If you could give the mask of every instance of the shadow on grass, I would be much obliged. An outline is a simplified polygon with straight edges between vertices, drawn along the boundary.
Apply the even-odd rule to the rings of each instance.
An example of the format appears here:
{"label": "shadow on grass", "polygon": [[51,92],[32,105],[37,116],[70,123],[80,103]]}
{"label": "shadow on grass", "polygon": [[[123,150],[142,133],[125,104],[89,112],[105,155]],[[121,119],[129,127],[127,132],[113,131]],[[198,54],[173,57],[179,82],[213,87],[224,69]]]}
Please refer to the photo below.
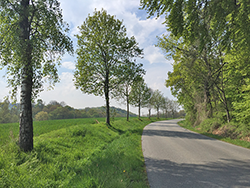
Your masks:
{"label": "shadow on grass", "polygon": [[120,135],[125,133],[126,132],[120,129],[115,128],[115,127],[110,124],[106,123],[106,126],[111,130],[118,133]]}

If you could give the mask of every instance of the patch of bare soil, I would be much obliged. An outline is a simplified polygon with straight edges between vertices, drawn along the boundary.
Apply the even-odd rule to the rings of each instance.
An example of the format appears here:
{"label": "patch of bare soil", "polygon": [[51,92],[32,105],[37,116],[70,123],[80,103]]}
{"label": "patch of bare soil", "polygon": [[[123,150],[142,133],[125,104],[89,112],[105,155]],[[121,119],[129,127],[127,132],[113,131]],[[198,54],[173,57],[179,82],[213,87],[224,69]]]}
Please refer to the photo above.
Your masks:
{"label": "patch of bare soil", "polygon": [[246,137],[240,139],[246,141],[250,142],[250,136],[248,136]]}
{"label": "patch of bare soil", "polygon": [[[212,134],[217,135],[224,137],[230,137],[231,139],[235,139],[240,135],[233,131],[235,130],[231,129],[229,128],[231,127],[224,126],[224,127],[217,129],[212,132]],[[241,140],[247,141],[250,142],[250,134],[249,136],[241,138]]]}

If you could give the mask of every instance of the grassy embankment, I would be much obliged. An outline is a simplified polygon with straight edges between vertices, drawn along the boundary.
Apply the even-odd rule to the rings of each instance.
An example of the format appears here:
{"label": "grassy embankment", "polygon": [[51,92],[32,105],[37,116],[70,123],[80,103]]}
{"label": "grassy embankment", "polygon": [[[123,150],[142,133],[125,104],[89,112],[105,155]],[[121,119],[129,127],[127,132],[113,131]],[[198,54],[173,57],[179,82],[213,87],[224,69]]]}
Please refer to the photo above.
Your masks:
{"label": "grassy embankment", "polygon": [[98,118],[99,123],[92,119],[53,120],[53,121],[34,122],[34,151],[26,153],[19,150],[16,144],[18,135],[18,124],[4,124],[0,125],[1,134],[0,137],[0,187],[23,187],[27,188],[32,187],[40,188],[50,187],[88,187],[129,188],[127,187],[143,188],[148,187],[147,179],[141,147],[141,136],[144,126],[152,122],[144,117],[142,122],[135,118],[131,118],[131,122],[126,122],[125,118],[121,118],[111,123],[115,128],[121,130],[122,132],[113,131],[107,128],[103,118]]}
{"label": "grassy embankment", "polygon": [[245,140],[250,138],[246,135],[248,135],[250,131],[240,129],[240,126],[237,130],[237,126],[233,125],[224,125],[220,124],[212,119],[204,122],[198,126],[194,127],[193,126],[189,124],[184,120],[179,122],[178,124],[184,128],[188,129],[195,132],[202,134],[209,137],[213,138],[240,146],[250,149],[250,141]]}

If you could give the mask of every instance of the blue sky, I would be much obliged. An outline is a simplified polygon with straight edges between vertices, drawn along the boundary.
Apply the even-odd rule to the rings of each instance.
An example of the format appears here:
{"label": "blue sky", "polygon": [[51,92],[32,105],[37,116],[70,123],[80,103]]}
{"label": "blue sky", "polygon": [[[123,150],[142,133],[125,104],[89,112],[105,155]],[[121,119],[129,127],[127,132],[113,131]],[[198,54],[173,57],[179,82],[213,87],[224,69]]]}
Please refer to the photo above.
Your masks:
{"label": "blue sky", "polygon": [[[123,20],[123,23],[127,29],[128,36],[135,36],[136,40],[139,44],[140,48],[144,48],[144,59],[137,61],[143,64],[146,71],[145,79],[148,86],[154,90],[159,89],[164,95],[171,99],[174,99],[171,94],[170,89],[166,88],[164,84],[167,77],[167,72],[172,70],[171,61],[165,59],[163,54],[160,49],[154,46],[157,42],[156,36],[160,36],[166,32],[166,27],[161,23],[165,22],[163,17],[156,19],[154,18],[146,19],[147,15],[146,11],[139,9],[140,0],[76,0],[72,1],[66,0],[59,0],[61,3],[61,7],[63,11],[64,19],[70,26],[70,32],[69,34],[74,43],[75,51],[77,41],[74,35],[78,33],[77,27],[81,25],[88,15],[92,15],[95,9],[99,10],[104,9],[111,15],[116,15],[117,19]],[[59,102],[63,101],[67,104],[75,108],[96,107],[105,105],[105,101],[103,97],[95,97],[97,96],[83,94],[80,90],[76,90],[72,80],[73,78],[74,67],[76,62],[76,55],[72,56],[65,54],[61,60],[62,65],[58,68],[61,82],[55,85],[54,90],[49,90],[45,87],[44,91],[40,93],[39,97],[47,104],[52,100],[55,100]],[[1,89],[0,98],[1,101],[8,93],[9,89],[7,86],[6,80],[2,77],[6,70],[0,70],[0,91]],[[111,99],[111,106],[114,106],[125,109],[125,105]],[[137,108],[131,107],[131,111],[137,113]],[[142,113],[145,115],[147,113],[147,109],[143,109]]]}

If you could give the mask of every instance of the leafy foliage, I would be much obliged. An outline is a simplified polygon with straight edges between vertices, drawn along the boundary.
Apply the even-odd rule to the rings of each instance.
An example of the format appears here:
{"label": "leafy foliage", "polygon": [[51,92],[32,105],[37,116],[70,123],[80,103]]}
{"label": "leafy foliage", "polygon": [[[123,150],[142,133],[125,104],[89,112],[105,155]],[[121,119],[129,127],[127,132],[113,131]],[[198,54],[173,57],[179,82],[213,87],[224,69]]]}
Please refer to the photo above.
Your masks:
{"label": "leafy foliage", "polygon": [[138,81],[133,84],[132,87],[130,99],[131,99],[131,104],[132,104],[137,107],[138,107],[138,116],[140,120],[140,112],[141,108],[146,107],[146,106],[148,103],[151,96],[151,95],[150,91],[145,82],[143,78],[139,77],[141,78],[138,78]]}
{"label": "leafy foliage", "polygon": [[20,86],[20,121],[19,146],[25,151],[31,151],[33,148],[33,132],[32,109],[32,98],[35,98],[42,89],[43,79],[46,76],[52,85],[58,81],[58,77],[56,65],[59,64],[60,57],[65,51],[73,52],[73,47],[72,42],[66,34],[67,28],[62,18],[62,12],[60,8],[60,3],[56,0],[17,0],[9,1],[1,0],[0,3],[0,58],[0,67],[7,67],[7,80],[12,89],[12,98],[16,99],[17,90]]}
{"label": "leafy foliage", "polygon": [[[68,30],[67,26],[62,18],[62,12],[60,8],[60,3],[56,0],[33,0],[28,2],[28,10],[27,17],[29,25],[28,36],[28,42],[32,50],[32,62],[30,66],[32,66],[32,71],[33,95],[36,96],[42,89],[43,79],[45,76],[47,81],[52,84],[59,81],[57,71],[57,64],[60,64],[60,55],[63,55],[65,51],[73,53],[73,47],[72,42],[66,34]],[[22,47],[18,38],[20,35],[20,28],[19,26],[21,17],[23,13],[21,8],[22,6],[21,1],[13,0],[15,1],[10,1],[0,0],[0,47],[1,51],[0,56],[1,68],[7,66],[7,76],[9,85],[13,88],[12,93],[14,98],[18,88],[21,84],[22,76],[22,69],[27,62],[23,62],[21,58],[22,51]]]}
{"label": "leafy foliage", "polygon": [[125,65],[127,65],[134,61],[136,57],[140,57],[142,54],[142,49],[139,48],[134,37],[130,38],[126,36],[126,27],[121,23],[123,22],[110,15],[105,10],[95,11],[93,16],[89,16],[79,28],[81,33],[76,37],[78,38],[77,61],[75,75],[75,86],[85,93],[89,94],[93,94],[97,96],[105,96],[107,113],[107,123],[110,124],[109,117],[109,102],[110,94],[112,95],[115,90],[126,78],[127,74],[123,74],[130,67]]}
{"label": "leafy foliage", "polygon": [[157,12],[157,16],[164,15],[166,19],[165,23],[172,34],[159,37],[157,46],[161,48],[168,58],[174,58],[173,71],[168,73],[168,78],[166,81],[166,86],[171,88],[172,93],[178,98],[178,102],[183,105],[187,115],[187,120],[194,125],[198,125],[203,122],[208,122],[208,118],[219,118],[221,122],[228,123],[237,123],[241,130],[248,130],[250,121],[249,116],[249,80],[250,76],[249,71],[250,44],[249,31],[250,25],[249,14],[249,2],[242,0],[233,1],[229,0],[209,1],[182,0],[178,1],[161,0],[141,0],[141,4],[142,8],[148,10],[149,16],[153,16]]}
{"label": "leafy foliage", "polygon": [[165,104],[165,99],[162,93],[158,90],[154,91],[154,92],[152,96],[153,106],[155,110],[156,108],[157,114],[157,118],[159,118],[159,111],[161,107]]}

